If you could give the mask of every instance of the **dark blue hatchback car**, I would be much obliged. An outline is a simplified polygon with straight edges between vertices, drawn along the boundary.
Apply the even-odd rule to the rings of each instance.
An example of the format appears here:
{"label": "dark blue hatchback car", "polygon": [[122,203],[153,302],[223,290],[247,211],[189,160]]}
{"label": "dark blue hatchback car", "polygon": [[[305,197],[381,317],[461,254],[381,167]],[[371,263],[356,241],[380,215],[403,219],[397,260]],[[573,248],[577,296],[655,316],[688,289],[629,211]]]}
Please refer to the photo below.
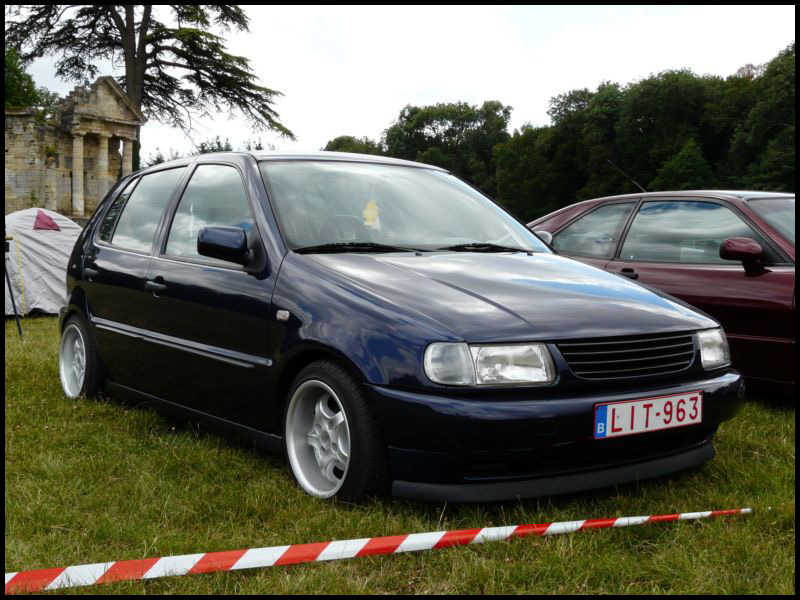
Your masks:
{"label": "dark blue hatchback car", "polygon": [[739,374],[731,370],[726,338],[716,322],[679,301],[631,281],[560,256],[491,200],[442,169],[404,161],[339,153],[279,154],[223,153],[164,163],[124,177],[108,194],[76,244],[68,269],[68,303],[61,316],[60,376],[67,397],[109,392],[285,452],[297,483],[311,495],[356,500],[387,488],[397,495],[437,500],[480,501],[563,493],[633,481],[691,467],[714,457],[712,438],[720,422],[735,415],[743,389]]}

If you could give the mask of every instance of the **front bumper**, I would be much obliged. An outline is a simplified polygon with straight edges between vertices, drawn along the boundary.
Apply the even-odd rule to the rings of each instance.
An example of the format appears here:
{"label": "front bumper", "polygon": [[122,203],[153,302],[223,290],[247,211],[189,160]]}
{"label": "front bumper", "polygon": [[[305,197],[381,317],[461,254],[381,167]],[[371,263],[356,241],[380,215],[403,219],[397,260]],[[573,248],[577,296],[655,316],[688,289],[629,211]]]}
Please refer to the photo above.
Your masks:
{"label": "front bumper", "polygon": [[[568,493],[640,480],[688,468],[710,460],[715,455],[711,439],[720,423],[737,414],[743,394],[743,383],[739,374],[731,371],[701,379],[670,385],[638,387],[632,391],[563,396],[541,390],[530,397],[473,397],[432,395],[371,386],[369,392],[380,419],[382,433],[387,444],[393,491],[396,495],[431,500],[466,501],[490,501]],[[687,392],[701,389],[704,394],[703,422],[697,425],[625,437],[600,440],[593,439],[593,406],[599,402],[620,401]]]}

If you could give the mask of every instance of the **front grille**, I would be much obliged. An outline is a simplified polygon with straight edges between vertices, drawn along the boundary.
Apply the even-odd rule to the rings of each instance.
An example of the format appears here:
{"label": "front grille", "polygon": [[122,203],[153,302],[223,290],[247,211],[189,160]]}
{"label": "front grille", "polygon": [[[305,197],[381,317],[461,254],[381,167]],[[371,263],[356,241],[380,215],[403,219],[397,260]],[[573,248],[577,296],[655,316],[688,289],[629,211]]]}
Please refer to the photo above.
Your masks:
{"label": "front grille", "polygon": [[694,358],[694,337],[690,332],[680,334],[670,334],[572,340],[556,344],[559,350],[575,375],[585,379],[625,379],[660,375],[682,371],[690,366]]}
{"label": "front grille", "polygon": [[487,453],[484,457],[477,453],[469,458],[464,465],[464,478],[472,480],[480,480],[548,476],[608,468],[650,460],[687,451],[709,441],[714,430],[699,426],[688,427],[651,432],[647,434],[597,440],[590,438],[578,442],[534,450],[496,453]]}

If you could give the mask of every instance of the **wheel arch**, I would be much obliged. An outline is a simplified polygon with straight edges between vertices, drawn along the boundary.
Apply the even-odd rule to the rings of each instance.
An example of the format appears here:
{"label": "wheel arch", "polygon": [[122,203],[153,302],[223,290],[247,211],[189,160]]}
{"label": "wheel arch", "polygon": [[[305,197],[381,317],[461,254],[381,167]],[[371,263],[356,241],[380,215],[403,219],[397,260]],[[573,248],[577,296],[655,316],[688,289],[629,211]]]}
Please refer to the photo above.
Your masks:
{"label": "wheel arch", "polygon": [[273,417],[278,427],[279,434],[283,436],[282,425],[283,414],[288,400],[288,392],[297,376],[306,366],[321,360],[330,360],[351,373],[361,384],[368,380],[363,371],[352,361],[340,352],[332,348],[320,344],[307,346],[294,352],[282,360],[274,388],[275,392],[275,405]]}

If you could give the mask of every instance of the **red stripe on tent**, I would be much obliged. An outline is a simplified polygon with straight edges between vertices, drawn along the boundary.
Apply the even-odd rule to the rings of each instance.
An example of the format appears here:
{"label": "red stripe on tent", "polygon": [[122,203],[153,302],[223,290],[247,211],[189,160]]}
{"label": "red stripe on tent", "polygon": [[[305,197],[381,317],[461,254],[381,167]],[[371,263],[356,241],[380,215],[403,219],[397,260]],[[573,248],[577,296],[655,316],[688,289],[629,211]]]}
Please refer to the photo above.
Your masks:
{"label": "red stripe on tent", "polygon": [[316,543],[292,545],[286,551],[275,563],[275,565],[287,565],[315,561],[321,553],[331,542],[324,542],[322,543]]}
{"label": "red stripe on tent", "polygon": [[123,580],[140,580],[146,572],[152,568],[154,564],[160,560],[159,558],[147,558],[149,559],[117,561],[97,580],[96,584],[106,583]]}
{"label": "red stripe on tent", "polygon": [[679,520],[680,514],[667,514],[663,515],[653,515],[648,518],[648,522],[665,522],[674,521]]}
{"label": "red stripe on tent", "polygon": [[586,520],[579,530],[592,529],[597,529],[601,528],[612,527],[616,523],[617,519],[615,518],[611,518],[609,519],[590,519]]}
{"label": "red stripe on tent", "polygon": [[382,554],[392,554],[408,536],[406,535],[400,535],[398,536],[389,536],[374,538],[370,539],[367,543],[355,556],[362,556]]}
{"label": "red stripe on tent", "polygon": [[21,592],[35,592],[43,590],[65,570],[65,568],[49,568],[22,572],[17,573],[5,586],[5,594]]}
{"label": "red stripe on tent", "polygon": [[211,552],[204,555],[189,571],[189,573],[196,574],[230,570],[233,566],[248,550],[243,550],[231,551]]}
{"label": "red stripe on tent", "polygon": [[434,549],[449,547],[451,546],[464,545],[471,543],[481,530],[480,528],[476,529],[472,529],[451,531],[447,531],[443,537],[435,544]]}
{"label": "red stripe on tent", "polygon": [[519,525],[515,530],[510,537],[522,537],[530,535],[543,535],[552,523],[547,523],[543,524]]}

